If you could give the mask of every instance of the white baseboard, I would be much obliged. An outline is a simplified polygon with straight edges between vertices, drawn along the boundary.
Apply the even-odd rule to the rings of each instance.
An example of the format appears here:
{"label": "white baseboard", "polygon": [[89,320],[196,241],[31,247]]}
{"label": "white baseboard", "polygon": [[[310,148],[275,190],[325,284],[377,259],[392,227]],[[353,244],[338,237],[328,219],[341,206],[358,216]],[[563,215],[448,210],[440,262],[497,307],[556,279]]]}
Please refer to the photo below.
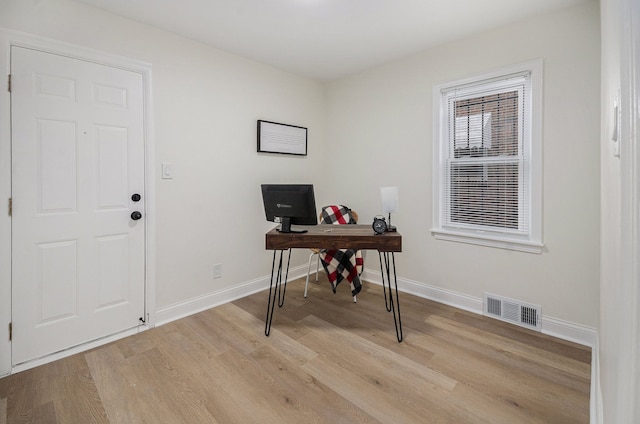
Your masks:
{"label": "white baseboard", "polygon": [[[483,308],[483,304],[482,299],[470,296],[411,280],[402,278],[398,278],[398,290],[406,293],[438,302],[444,304],[475,313],[482,314]],[[380,285],[382,284],[381,275],[380,271],[365,270],[362,279]]]}
{"label": "white baseboard", "polygon": [[[13,366],[8,374],[3,373],[0,377],[23,371],[80,353],[141,332],[154,326],[162,325],[179,319],[249,295],[263,290],[269,287],[269,275],[243,284],[164,307],[156,310],[154,323],[150,325],[144,325],[83,344],[27,362]],[[288,282],[297,279],[306,275],[307,265],[290,268]]]}
{"label": "white baseboard", "polygon": [[[270,276],[265,276],[245,283],[201,296],[157,309],[155,325],[161,325],[195,314],[223,304],[228,303],[241,298],[266,289],[270,283]],[[306,264],[289,269],[288,282],[306,276],[307,266]]]}
{"label": "white baseboard", "polygon": [[[483,314],[483,299],[437,287],[424,283],[402,278],[398,278],[398,290],[407,293],[478,314]],[[573,323],[550,317],[542,317],[542,333],[594,348],[597,338],[597,329]],[[366,270],[363,275],[363,279],[376,284],[381,284],[381,273],[377,271]]]}
{"label": "white baseboard", "polygon": [[542,332],[549,335],[590,347],[594,350],[597,343],[597,330],[594,328],[581,325],[550,317],[542,317]]}
{"label": "white baseboard", "polygon": [[[158,309],[156,313],[156,325],[160,325],[218,306],[263,290],[269,287],[269,275],[242,284]],[[483,299],[404,278],[398,278],[398,290],[407,293],[471,312],[483,315]],[[597,336],[597,330],[593,328],[550,317],[542,317],[542,333],[546,334],[593,348],[596,344]],[[381,275],[379,271],[365,269],[362,279],[375,284],[381,285]],[[289,269],[289,281],[304,277],[307,269],[306,264]]]}
{"label": "white baseboard", "polygon": [[[603,420],[602,413],[602,400],[599,373],[599,358],[598,335],[597,329],[550,317],[542,317],[542,333],[590,347],[592,352],[591,363],[590,415],[590,424],[602,424]],[[404,292],[475,313],[483,314],[483,300],[478,298],[407,279],[398,278],[398,290]],[[363,279],[376,284],[382,284],[380,272],[366,270],[363,274]]]}
{"label": "white baseboard", "polygon": [[[266,276],[242,284],[158,309],[155,316],[156,320],[155,325],[162,325],[264,290],[269,287],[270,277]],[[598,334],[596,329],[549,317],[543,317],[542,332],[549,335],[587,346],[592,347],[591,398],[591,424],[602,424],[601,396],[599,379],[598,342]],[[424,283],[398,277],[398,290],[407,293],[478,314],[483,314],[483,303],[482,299],[437,287]],[[12,373],[17,372],[53,361],[139,332],[142,328],[115,335],[33,361],[13,367]],[[289,281],[304,277],[307,270],[307,264],[289,269]],[[365,269],[362,279],[375,284],[381,285],[381,273]]]}

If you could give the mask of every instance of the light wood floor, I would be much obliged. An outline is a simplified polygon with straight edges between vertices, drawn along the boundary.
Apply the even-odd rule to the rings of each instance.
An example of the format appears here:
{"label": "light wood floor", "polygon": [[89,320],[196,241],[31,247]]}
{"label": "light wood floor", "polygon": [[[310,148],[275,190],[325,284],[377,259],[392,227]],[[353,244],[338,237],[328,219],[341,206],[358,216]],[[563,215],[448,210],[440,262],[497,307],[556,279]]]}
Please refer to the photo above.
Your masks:
{"label": "light wood floor", "polygon": [[309,298],[304,300],[302,279],[289,284],[284,308],[276,310],[270,338],[263,335],[267,292],[262,292],[66,359],[0,379],[0,424],[11,423],[275,423],[589,423],[590,349],[481,316],[401,293],[400,298],[405,337],[401,344],[396,341],[392,318],[385,310],[381,287],[365,283],[357,304],[353,304],[346,284],[339,286],[335,296],[324,279],[310,287]]}

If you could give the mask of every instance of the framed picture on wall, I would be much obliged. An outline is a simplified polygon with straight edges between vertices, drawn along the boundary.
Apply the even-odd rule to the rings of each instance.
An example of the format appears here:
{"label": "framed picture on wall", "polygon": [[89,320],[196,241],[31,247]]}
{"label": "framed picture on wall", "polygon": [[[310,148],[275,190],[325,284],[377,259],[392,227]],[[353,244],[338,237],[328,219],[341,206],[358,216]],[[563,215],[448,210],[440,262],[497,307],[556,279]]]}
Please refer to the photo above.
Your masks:
{"label": "framed picture on wall", "polygon": [[307,128],[303,127],[261,120],[257,120],[257,152],[298,155],[307,156]]}

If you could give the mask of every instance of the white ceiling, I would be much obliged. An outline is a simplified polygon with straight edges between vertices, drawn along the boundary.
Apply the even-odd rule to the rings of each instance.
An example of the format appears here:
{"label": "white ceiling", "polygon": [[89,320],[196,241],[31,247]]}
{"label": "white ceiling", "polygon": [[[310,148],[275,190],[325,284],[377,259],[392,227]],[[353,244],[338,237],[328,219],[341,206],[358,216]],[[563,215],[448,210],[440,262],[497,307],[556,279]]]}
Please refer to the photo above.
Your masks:
{"label": "white ceiling", "polygon": [[211,45],[223,50],[297,74],[325,81],[343,77],[399,58],[408,56],[436,45],[539,14],[545,13],[590,0],[76,0],[132,19],[159,27]]}

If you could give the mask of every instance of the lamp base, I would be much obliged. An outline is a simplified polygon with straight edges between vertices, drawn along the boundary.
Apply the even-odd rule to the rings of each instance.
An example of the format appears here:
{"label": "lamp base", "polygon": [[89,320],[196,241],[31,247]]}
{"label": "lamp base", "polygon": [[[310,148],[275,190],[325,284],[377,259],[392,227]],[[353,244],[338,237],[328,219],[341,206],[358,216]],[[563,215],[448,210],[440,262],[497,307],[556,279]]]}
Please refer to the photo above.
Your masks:
{"label": "lamp base", "polygon": [[394,226],[388,226],[387,231],[388,232],[397,232],[397,228]]}

